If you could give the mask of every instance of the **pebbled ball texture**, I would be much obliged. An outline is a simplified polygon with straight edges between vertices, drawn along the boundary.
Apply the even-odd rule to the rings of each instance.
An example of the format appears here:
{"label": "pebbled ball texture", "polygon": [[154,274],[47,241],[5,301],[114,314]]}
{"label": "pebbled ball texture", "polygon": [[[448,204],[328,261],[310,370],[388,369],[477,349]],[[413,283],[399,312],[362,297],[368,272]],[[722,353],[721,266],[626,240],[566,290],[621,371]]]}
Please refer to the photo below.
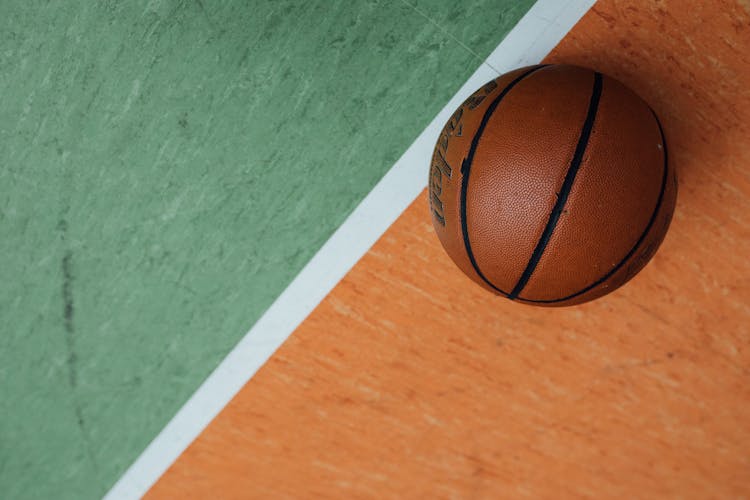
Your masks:
{"label": "pebbled ball texture", "polygon": [[639,96],[616,80],[585,68],[563,65],[540,65],[513,70],[484,85],[459,107],[442,130],[432,157],[429,180],[430,208],[436,233],[450,257],[466,275],[487,289],[520,302],[543,306],[573,305],[597,298],[618,288],[640,271],[655,253],[667,231],[675,206],[677,186],[675,172],[669,165],[664,133],[655,114]]}

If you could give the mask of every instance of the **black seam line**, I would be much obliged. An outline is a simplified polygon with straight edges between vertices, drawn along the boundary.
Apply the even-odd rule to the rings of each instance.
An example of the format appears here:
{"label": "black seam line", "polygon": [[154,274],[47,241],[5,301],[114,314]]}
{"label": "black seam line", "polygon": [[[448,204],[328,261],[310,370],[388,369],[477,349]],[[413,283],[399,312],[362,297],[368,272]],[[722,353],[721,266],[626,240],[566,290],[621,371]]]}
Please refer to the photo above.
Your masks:
{"label": "black seam line", "polygon": [[572,159],[556,202],[541,236],[524,271],[508,297],[512,300],[517,298],[529,281],[541,258],[557,225],[572,188],[575,178],[580,167],[593,127],[599,104],[602,88],[602,74],[597,71],[594,75],[594,85],[586,118]]}
{"label": "black seam line", "polygon": [[463,236],[466,252],[475,271],[480,278],[489,286],[494,290],[506,296],[509,294],[498,288],[486,278],[479,268],[472,251],[468,232],[467,215],[467,197],[469,176],[473,159],[477,149],[479,141],[490,118],[498,106],[500,102],[515,85],[532,73],[549,65],[539,65],[525,72],[508,84],[489,106],[485,113],[478,129],[472,140],[467,157],[462,162],[461,168],[462,178],[460,210],[460,216]]}
{"label": "black seam line", "polygon": [[518,300],[535,303],[552,303],[563,302],[569,300],[587,292],[609,279],[615,273],[629,260],[641,245],[649,233],[655,222],[660,212],[668,180],[668,156],[666,140],[662,126],[655,112],[651,109],[652,114],[656,120],[661,136],[664,154],[662,183],[656,206],[646,227],[636,243],[617,265],[601,278],[579,291],[565,297],[557,299],[545,300],[539,300],[525,299],[519,296]]}

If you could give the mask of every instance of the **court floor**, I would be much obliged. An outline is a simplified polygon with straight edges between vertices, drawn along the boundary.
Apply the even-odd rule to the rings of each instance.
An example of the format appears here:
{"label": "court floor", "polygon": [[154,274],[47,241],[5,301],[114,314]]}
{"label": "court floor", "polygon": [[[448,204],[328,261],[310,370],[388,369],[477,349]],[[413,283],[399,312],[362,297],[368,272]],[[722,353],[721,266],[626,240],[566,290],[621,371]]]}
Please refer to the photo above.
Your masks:
{"label": "court floor", "polygon": [[[220,2],[154,0],[123,3],[3,4],[0,26],[0,247],[5,258],[0,274],[0,498],[421,498],[592,497],[623,498],[740,498],[750,495],[750,169],[750,5],[745,0],[661,1],[360,0]],[[603,299],[572,308],[544,309],[514,304],[483,291],[452,266],[432,230],[426,196],[427,166],[436,131],[458,101],[498,72],[541,61],[586,65],[618,78],[640,93],[661,117],[679,181],[677,208],[668,236],[654,259],[631,283]]]}

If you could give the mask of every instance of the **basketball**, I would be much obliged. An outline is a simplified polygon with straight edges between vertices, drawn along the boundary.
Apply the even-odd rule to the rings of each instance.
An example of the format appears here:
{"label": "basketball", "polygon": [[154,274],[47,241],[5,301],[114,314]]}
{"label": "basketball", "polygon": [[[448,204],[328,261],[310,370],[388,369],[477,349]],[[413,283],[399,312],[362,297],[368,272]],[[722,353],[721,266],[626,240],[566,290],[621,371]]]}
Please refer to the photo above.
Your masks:
{"label": "basketball", "polygon": [[669,163],[665,134],[655,113],[643,99],[619,81],[590,69],[566,65],[539,65],[515,70],[494,79],[475,92],[455,111],[440,133],[432,158],[429,177],[429,204],[434,228],[446,252],[463,272],[486,289],[515,301],[538,306],[566,306],[587,302],[619,288],[639,272],[653,256],[666,234],[675,206],[677,186],[676,175]]}

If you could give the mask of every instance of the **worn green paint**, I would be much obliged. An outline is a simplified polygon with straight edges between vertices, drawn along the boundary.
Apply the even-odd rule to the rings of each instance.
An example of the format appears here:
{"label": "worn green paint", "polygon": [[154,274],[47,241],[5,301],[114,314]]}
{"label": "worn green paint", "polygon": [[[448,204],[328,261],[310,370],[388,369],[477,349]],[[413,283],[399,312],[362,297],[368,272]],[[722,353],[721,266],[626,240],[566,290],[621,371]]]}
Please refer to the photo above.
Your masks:
{"label": "worn green paint", "polygon": [[283,289],[532,3],[503,0],[448,1],[284,0],[241,2],[160,1],[40,2],[5,0],[0,7],[0,292],[0,498],[93,498],[103,494]]}

